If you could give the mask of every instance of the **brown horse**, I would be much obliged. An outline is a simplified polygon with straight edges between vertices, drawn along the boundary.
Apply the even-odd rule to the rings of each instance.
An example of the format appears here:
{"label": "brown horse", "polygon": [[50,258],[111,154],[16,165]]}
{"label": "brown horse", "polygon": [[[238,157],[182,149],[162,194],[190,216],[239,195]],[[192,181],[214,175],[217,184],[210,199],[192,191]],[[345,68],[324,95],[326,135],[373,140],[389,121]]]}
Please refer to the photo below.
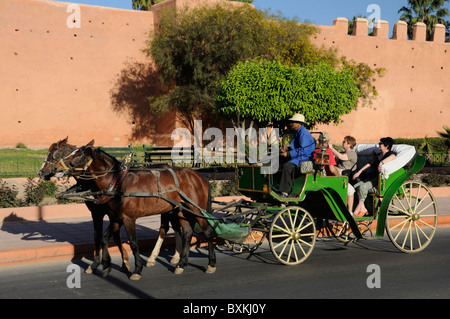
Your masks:
{"label": "brown horse", "polygon": [[[85,204],[91,212],[94,225],[94,240],[95,244],[94,257],[94,263],[87,268],[85,273],[93,273],[101,263],[103,268],[103,273],[105,277],[110,271],[111,259],[108,250],[108,242],[112,234],[114,241],[117,245],[122,255],[123,260],[121,269],[125,271],[130,269],[127,252],[122,246],[120,235],[120,228],[123,222],[114,220],[112,216],[110,215],[106,204],[97,204],[86,200]],[[54,165],[65,160],[63,159],[79,147],[67,143],[68,137],[55,143],[50,146],[47,156],[38,174],[43,180],[48,180],[56,174],[62,175]],[[179,261],[181,246],[181,241],[179,227],[179,223],[177,219],[173,220],[169,214],[161,215],[161,223],[158,240],[147,262],[148,267],[154,266],[164,240],[169,229],[169,221],[175,230],[176,244],[176,251],[170,262],[176,265]],[[76,191],[79,192],[90,190],[93,192],[99,191],[96,185],[91,178],[78,178],[78,176],[73,176],[77,182]],[[102,237],[104,215],[108,215],[110,220],[110,225],[106,230]],[[100,261],[100,249],[103,253]],[[87,145],[93,145],[94,141],[92,141]],[[157,167],[163,167],[162,164]]]}
{"label": "brown horse", "polygon": [[183,247],[180,260],[175,270],[176,274],[181,273],[188,264],[188,257],[193,230],[191,224],[198,223],[208,241],[209,255],[209,262],[206,272],[211,273],[215,271],[216,258],[214,248],[213,239],[214,233],[211,227],[203,216],[201,210],[211,211],[211,201],[209,184],[204,177],[192,169],[186,168],[160,169],[143,169],[122,171],[117,160],[103,151],[88,144],[74,151],[64,158],[66,164],[59,163],[54,166],[55,174],[73,174],[74,170],[82,169],[85,176],[91,176],[99,189],[106,192],[109,197],[107,203],[109,211],[124,224],[135,259],[135,269],[130,279],[136,280],[140,279],[143,266],[138,248],[136,234],[136,219],[140,217],[167,213],[179,208],[178,216],[183,232]]}
{"label": "brown horse", "polygon": [[[94,263],[87,268],[85,273],[93,273],[101,263],[103,270],[103,276],[105,276],[110,272],[111,259],[108,250],[108,244],[111,234],[122,256],[122,270],[125,271],[130,269],[127,252],[122,245],[120,234],[121,221],[114,219],[114,216],[110,214],[107,205],[103,204],[98,205],[87,201],[85,203],[91,214],[94,227],[94,241],[95,245],[94,254]],[[54,165],[60,163],[65,157],[78,148],[75,145],[67,144],[68,136],[66,138],[57,142],[52,144],[49,148],[47,156],[43,164],[38,173],[41,179],[48,180],[52,177],[59,174]],[[96,185],[92,180],[80,179],[75,177],[77,183],[74,187],[79,191],[84,191],[88,190],[95,191],[99,191]],[[105,215],[108,215],[111,223],[103,235],[103,220]],[[100,260],[100,249],[102,249],[102,257]]]}

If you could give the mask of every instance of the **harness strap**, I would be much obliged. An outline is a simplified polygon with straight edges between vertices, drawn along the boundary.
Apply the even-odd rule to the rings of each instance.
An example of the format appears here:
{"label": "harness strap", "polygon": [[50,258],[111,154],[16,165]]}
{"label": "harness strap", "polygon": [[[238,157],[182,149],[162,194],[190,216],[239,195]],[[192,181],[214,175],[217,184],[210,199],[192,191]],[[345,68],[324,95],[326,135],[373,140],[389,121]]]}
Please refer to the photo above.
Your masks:
{"label": "harness strap", "polygon": [[67,172],[78,171],[84,171],[90,166],[93,161],[93,158],[90,158],[88,162],[85,164],[83,168],[77,167],[79,168],[70,168],[65,162],[63,158],[61,158],[59,162],[63,166],[64,170],[69,171]]}

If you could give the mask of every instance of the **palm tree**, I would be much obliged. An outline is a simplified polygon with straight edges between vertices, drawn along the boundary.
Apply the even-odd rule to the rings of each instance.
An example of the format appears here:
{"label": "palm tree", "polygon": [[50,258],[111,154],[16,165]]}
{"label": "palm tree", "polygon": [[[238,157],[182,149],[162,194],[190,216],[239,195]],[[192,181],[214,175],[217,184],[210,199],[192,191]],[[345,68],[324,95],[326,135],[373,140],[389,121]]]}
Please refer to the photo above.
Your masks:
{"label": "palm tree", "polygon": [[445,143],[449,149],[450,151],[450,128],[446,126],[443,126],[444,130],[444,132],[437,132],[437,134],[443,138],[446,138]]}
{"label": "palm tree", "polygon": [[165,0],[132,0],[132,5],[133,9],[137,10],[141,10],[146,11],[150,10],[151,6],[157,3],[164,1]]}
{"label": "palm tree", "polygon": [[443,7],[448,0],[408,0],[408,5],[401,8],[397,13],[402,13],[400,19],[408,23],[408,36],[411,40],[413,36],[413,28],[415,23],[422,22],[426,24],[427,28],[427,41],[432,39],[433,26],[438,23],[443,24],[446,28],[446,34],[448,35],[450,24],[445,18],[450,15],[448,9]]}

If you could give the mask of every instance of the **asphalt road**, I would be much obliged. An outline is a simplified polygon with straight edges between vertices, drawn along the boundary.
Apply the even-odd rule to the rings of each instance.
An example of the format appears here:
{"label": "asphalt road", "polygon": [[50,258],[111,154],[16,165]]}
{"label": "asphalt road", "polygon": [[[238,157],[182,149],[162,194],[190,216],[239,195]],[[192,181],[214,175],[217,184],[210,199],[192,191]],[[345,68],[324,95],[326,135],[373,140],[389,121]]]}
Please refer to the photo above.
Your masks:
{"label": "asphalt road", "polygon": [[206,249],[191,250],[190,265],[182,275],[173,275],[173,266],[168,262],[171,252],[163,252],[154,268],[144,268],[142,280],[135,282],[128,279],[126,274],[119,271],[120,260],[114,256],[114,268],[107,278],[102,278],[100,272],[93,275],[85,274],[83,270],[88,266],[90,260],[64,260],[4,266],[0,268],[0,299],[37,298],[79,298],[84,299],[107,298],[129,298],[186,299],[179,306],[191,306],[190,299],[253,300],[277,299],[378,298],[450,298],[450,227],[440,227],[427,250],[416,254],[407,254],[399,252],[387,238],[366,240],[359,243],[346,246],[334,240],[318,241],[312,254],[304,263],[296,266],[285,266],[278,263],[272,255],[267,245],[260,247],[254,255],[236,255],[224,247],[219,247],[217,251],[218,263],[217,273],[211,274],[203,273],[207,263]]}

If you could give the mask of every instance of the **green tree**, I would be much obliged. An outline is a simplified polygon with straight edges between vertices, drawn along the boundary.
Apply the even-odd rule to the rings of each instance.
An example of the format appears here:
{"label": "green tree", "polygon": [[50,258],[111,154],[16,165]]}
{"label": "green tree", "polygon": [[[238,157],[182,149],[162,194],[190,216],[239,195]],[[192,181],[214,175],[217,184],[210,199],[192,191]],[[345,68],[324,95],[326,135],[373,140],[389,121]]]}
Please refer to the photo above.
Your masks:
{"label": "green tree", "polygon": [[[320,123],[339,123],[342,115],[351,112],[356,106],[359,91],[353,76],[353,72],[349,67],[336,70],[327,63],[323,63],[302,67],[290,67],[277,61],[260,60],[256,61],[240,62],[232,68],[225,79],[221,81],[216,98],[216,107],[219,114],[228,118],[237,126],[247,126],[253,121],[259,126],[266,126],[270,124],[277,126],[288,117],[297,112],[304,114],[311,127]],[[240,125],[245,121],[249,122],[245,125]]]}
{"label": "green tree", "polygon": [[[150,10],[152,5],[153,5],[161,2],[165,0],[132,0],[132,8],[135,10],[141,10],[146,11]],[[247,3],[251,3],[254,1],[252,0],[228,0],[230,1],[234,1]]]}
{"label": "green tree", "polygon": [[318,49],[310,43],[309,38],[318,30],[310,24],[299,24],[294,20],[289,20],[282,17],[258,10],[249,5],[231,6],[219,4],[177,11],[168,9],[162,13],[160,27],[156,33],[152,34],[145,51],[155,62],[159,70],[161,81],[167,88],[167,92],[161,96],[149,98],[151,109],[158,112],[164,112],[168,110],[176,110],[188,128],[192,128],[194,119],[214,115],[214,99],[217,85],[237,62],[259,57],[263,57],[269,60],[278,59],[290,65],[307,65],[316,63],[322,58],[339,63],[333,52],[323,49]]}
{"label": "green tree", "polygon": [[433,26],[438,23],[446,26],[446,32],[447,36],[450,24],[445,18],[449,16],[449,12],[447,8],[444,8],[445,3],[449,0],[408,0],[408,5],[399,9],[398,13],[402,13],[400,19],[408,23],[408,36],[411,40],[413,36],[413,28],[415,23],[422,22],[426,24],[427,32],[427,41],[432,39]]}
{"label": "green tree", "polygon": [[132,8],[136,10],[141,10],[146,11],[150,10],[152,5],[153,5],[161,2],[165,0],[132,0]]}

